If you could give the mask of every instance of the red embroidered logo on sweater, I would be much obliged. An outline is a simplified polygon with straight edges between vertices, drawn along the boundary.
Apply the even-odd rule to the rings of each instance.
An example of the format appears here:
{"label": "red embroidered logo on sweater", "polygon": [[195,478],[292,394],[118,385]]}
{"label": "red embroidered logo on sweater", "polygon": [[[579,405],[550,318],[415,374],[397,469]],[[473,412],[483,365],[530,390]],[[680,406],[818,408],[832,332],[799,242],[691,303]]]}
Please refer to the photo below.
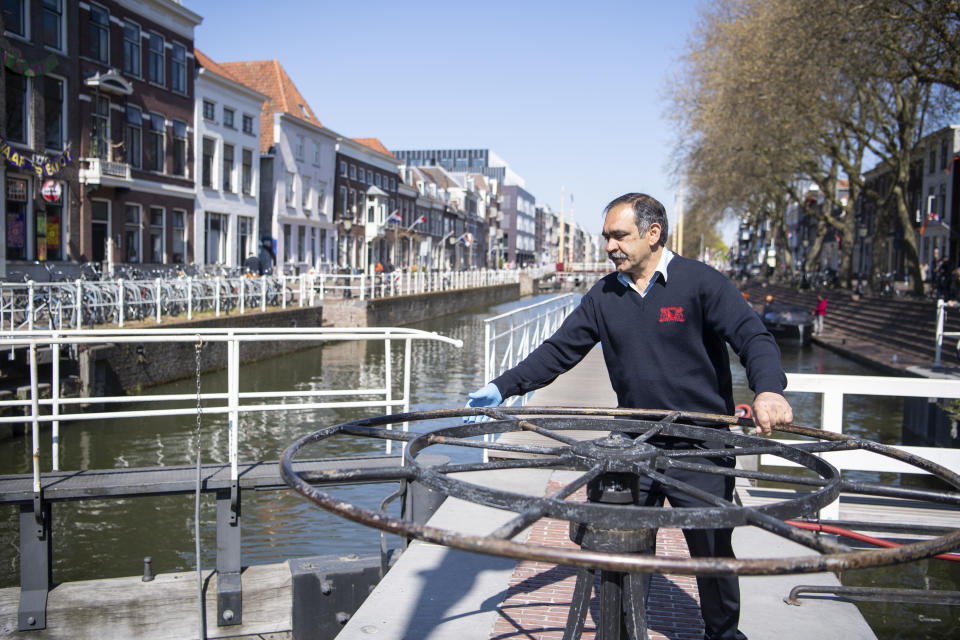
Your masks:
{"label": "red embroidered logo on sweater", "polygon": [[682,307],[661,307],[659,322],[684,322],[683,311]]}

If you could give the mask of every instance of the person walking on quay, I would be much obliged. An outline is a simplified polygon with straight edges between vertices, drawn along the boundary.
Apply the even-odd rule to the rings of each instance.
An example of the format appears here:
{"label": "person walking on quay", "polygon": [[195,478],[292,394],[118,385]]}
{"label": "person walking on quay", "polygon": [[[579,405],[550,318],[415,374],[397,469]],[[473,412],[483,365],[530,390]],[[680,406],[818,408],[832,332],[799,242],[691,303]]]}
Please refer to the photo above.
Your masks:
{"label": "person walking on quay", "polygon": [[818,336],[823,334],[824,317],[825,317],[827,306],[827,301],[822,294],[818,294],[818,300],[817,305],[814,311],[814,320],[815,322],[813,335]]}
{"label": "person walking on quay", "polygon": [[[469,395],[468,407],[498,406],[505,398],[541,388],[578,363],[599,341],[619,407],[684,410],[732,415],[735,409],[727,348],[729,342],[745,366],[749,385],[755,393],[753,408],[757,432],[769,435],[772,428],[793,421],[792,409],[782,394],[786,384],[777,343],[733,284],[716,270],[698,261],[682,257],[665,248],[668,226],[664,205],[649,195],[631,192],[613,200],[605,207],[603,232],[607,252],[617,269],[594,285],[556,332],[514,368]],[[744,640],[739,628],[740,593],[737,577],[697,576],[706,640]],[[732,529],[683,530],[692,557],[733,557]],[[714,506],[644,477],[639,500],[645,505],[662,505],[665,497],[676,507]],[[668,475],[683,480],[728,501],[733,500],[733,478],[670,469]],[[733,456],[709,460],[713,464],[734,467]]]}

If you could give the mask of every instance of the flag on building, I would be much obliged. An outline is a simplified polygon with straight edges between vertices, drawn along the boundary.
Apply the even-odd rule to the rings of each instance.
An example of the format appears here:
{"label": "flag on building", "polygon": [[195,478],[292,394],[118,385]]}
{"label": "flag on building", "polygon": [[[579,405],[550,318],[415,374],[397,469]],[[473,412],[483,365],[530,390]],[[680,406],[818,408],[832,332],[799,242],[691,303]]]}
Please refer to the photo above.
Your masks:
{"label": "flag on building", "polygon": [[397,209],[390,214],[386,220],[386,224],[395,223],[402,223],[402,217]]}
{"label": "flag on building", "polygon": [[471,247],[473,242],[472,234],[468,232],[460,236],[458,239],[463,244],[468,247]]}

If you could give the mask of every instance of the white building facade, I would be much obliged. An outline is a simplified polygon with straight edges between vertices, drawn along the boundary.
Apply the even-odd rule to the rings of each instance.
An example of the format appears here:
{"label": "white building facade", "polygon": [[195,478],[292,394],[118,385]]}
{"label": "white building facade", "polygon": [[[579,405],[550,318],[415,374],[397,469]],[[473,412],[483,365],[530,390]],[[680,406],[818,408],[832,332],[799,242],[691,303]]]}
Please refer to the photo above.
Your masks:
{"label": "white building facade", "polygon": [[276,110],[272,115],[273,127],[273,144],[265,159],[270,159],[272,188],[267,190],[273,195],[269,204],[271,224],[270,234],[276,240],[276,260],[287,273],[331,272],[336,262],[337,231],[333,219],[333,190],[337,139],[341,136],[330,130]]}
{"label": "white building facade", "polygon": [[[257,255],[260,235],[259,211],[260,163],[259,141],[260,131],[260,112],[265,96],[217,71],[215,64],[199,68],[195,84],[196,102],[194,148],[196,152],[195,166],[197,170],[194,237],[198,239],[195,254],[195,263],[205,265],[218,265],[230,268],[240,267],[248,257]],[[203,56],[199,53],[198,60],[202,65]]]}

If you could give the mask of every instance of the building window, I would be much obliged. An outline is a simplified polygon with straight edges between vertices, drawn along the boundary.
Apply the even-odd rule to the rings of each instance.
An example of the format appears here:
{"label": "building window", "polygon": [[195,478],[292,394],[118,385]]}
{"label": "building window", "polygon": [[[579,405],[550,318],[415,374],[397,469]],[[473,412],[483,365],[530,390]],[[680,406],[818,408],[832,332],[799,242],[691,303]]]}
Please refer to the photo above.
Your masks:
{"label": "building window", "polygon": [[317,204],[317,210],[319,215],[324,215],[324,204],[325,190],[322,186],[318,187]]}
{"label": "building window", "polygon": [[124,249],[125,261],[129,263],[136,263],[141,262],[141,233],[142,229],[141,212],[140,206],[128,204],[125,208]]}
{"label": "building window", "polygon": [[108,98],[100,95],[94,95],[92,102],[91,116],[92,120],[91,125],[91,149],[90,153],[92,157],[103,159],[109,159],[109,145],[110,141],[109,130],[109,123],[110,103]]}
{"label": "building window", "polygon": [[341,161],[340,164],[340,175],[344,177],[348,176],[347,175],[347,165],[345,161]]}
{"label": "building window", "polygon": [[203,100],[203,119],[211,121],[215,121],[215,103],[208,100]]}
{"label": "building window", "polygon": [[234,121],[234,110],[224,107],[223,112],[223,124],[224,126],[232,129],[235,128]]}
{"label": "building window", "polygon": [[28,102],[28,85],[26,77],[15,73],[6,68],[5,72],[6,92],[6,140],[27,144],[28,134],[27,106]]}
{"label": "building window", "polygon": [[301,206],[304,210],[308,210],[311,208],[310,205],[309,194],[310,196],[310,178],[305,176],[301,178]]}
{"label": "building window", "polygon": [[305,226],[298,226],[297,260],[301,263],[305,262],[306,256],[306,240],[305,236],[306,228]]}
{"label": "building window", "polygon": [[295,158],[302,160],[304,157],[304,140],[303,136],[296,136]]}
{"label": "building window", "polygon": [[179,176],[185,176],[187,168],[187,150],[186,123],[175,120],[173,122],[173,174]]}
{"label": "building window", "polygon": [[163,37],[157,34],[150,34],[149,39],[149,80],[154,83],[164,86],[165,78],[164,68],[165,52],[165,43]]}
{"label": "building window", "polygon": [[150,223],[149,234],[150,238],[149,253],[149,262],[161,265],[164,261],[164,253],[163,249],[164,237],[164,212],[163,208],[155,207],[150,207]]}
{"label": "building window", "polygon": [[124,57],[123,68],[124,72],[137,77],[141,75],[141,43],[140,27],[136,24],[126,19],[123,28],[123,47]]}
{"label": "building window", "polygon": [[62,0],[43,0],[42,17],[43,41],[45,45],[51,48],[59,50],[63,50],[62,33],[63,11]]}
{"label": "building window", "polygon": [[126,162],[135,168],[141,168],[142,123],[142,115],[139,108],[132,106],[128,106],[126,110],[126,133],[125,140]]}
{"label": "building window", "polygon": [[283,242],[284,246],[283,255],[283,262],[292,262],[292,249],[291,245],[292,241],[291,230],[290,224],[283,224]]}
{"label": "building window", "polygon": [[947,166],[948,158],[948,144],[947,140],[941,141],[940,154],[940,170],[946,170]]}
{"label": "building window", "polygon": [[350,179],[356,179],[357,177],[357,168],[356,166],[351,164],[350,167]]}
{"label": "building window", "polygon": [[227,256],[228,220],[226,215],[215,213],[207,213],[206,218],[206,241],[205,264],[225,264]]}
{"label": "building window", "polygon": [[379,174],[375,174],[374,178],[375,184],[378,188],[382,186],[381,183],[381,175]]}
{"label": "building window", "polygon": [[392,192],[396,190],[396,183],[395,178],[391,177],[389,181],[389,188]]}
{"label": "building window", "polygon": [[246,258],[254,255],[253,246],[253,218],[240,215],[237,219],[237,265],[242,265]]}
{"label": "building window", "polygon": [[326,229],[321,228],[319,233],[320,235],[319,245],[320,257],[321,262],[326,262],[327,258],[327,236]]}
{"label": "building window", "polygon": [[227,192],[233,192],[232,181],[232,175],[234,167],[234,149],[233,145],[224,144],[223,149],[223,190]]}
{"label": "building window", "polygon": [[172,213],[172,235],[171,258],[172,262],[181,264],[186,262],[186,212],[174,210]]}
{"label": "building window", "polygon": [[251,135],[254,133],[253,126],[253,117],[245,114],[242,121],[242,128],[243,132]]}
{"label": "building window", "polygon": [[153,171],[163,172],[165,163],[165,147],[164,142],[165,120],[164,116],[157,114],[151,114],[149,120],[149,131],[147,145],[147,168]]}
{"label": "building window", "polygon": [[252,195],[252,158],[253,152],[249,149],[243,149],[242,154],[242,192],[249,195]]}
{"label": "building window", "polygon": [[934,148],[931,148],[929,152],[928,171],[929,174],[933,174],[935,170],[936,152]]}
{"label": "building window", "polygon": [[319,165],[320,163],[320,146],[315,140],[313,143],[313,160],[314,164]]}
{"label": "building window", "polygon": [[365,171],[363,167],[358,168],[358,180],[362,182],[365,181]]}
{"label": "building window", "polygon": [[203,187],[212,187],[213,181],[213,175],[212,177],[215,145],[215,140],[204,137],[202,143],[202,165],[201,182]]}
{"label": "building window", "polygon": [[109,60],[109,14],[105,9],[91,4],[89,12],[89,34],[90,46],[89,53],[90,57],[102,63],[107,64]]}
{"label": "building window", "polygon": [[45,136],[45,148],[59,150],[63,149],[64,145],[64,81],[50,76],[43,76],[44,90]]}
{"label": "building window", "polygon": [[347,188],[344,186],[340,186],[339,191],[341,206],[341,218],[347,217],[347,208],[348,204],[347,195]]}
{"label": "building window", "polygon": [[295,175],[290,172],[286,172],[286,203],[291,206],[294,204],[295,192],[294,185]]}
{"label": "building window", "polygon": [[181,44],[173,43],[171,53],[171,90],[181,93],[186,93],[186,50]]}
{"label": "building window", "polygon": [[26,25],[26,21],[25,0],[4,0],[2,8],[4,27],[6,32],[26,38],[27,34]]}

